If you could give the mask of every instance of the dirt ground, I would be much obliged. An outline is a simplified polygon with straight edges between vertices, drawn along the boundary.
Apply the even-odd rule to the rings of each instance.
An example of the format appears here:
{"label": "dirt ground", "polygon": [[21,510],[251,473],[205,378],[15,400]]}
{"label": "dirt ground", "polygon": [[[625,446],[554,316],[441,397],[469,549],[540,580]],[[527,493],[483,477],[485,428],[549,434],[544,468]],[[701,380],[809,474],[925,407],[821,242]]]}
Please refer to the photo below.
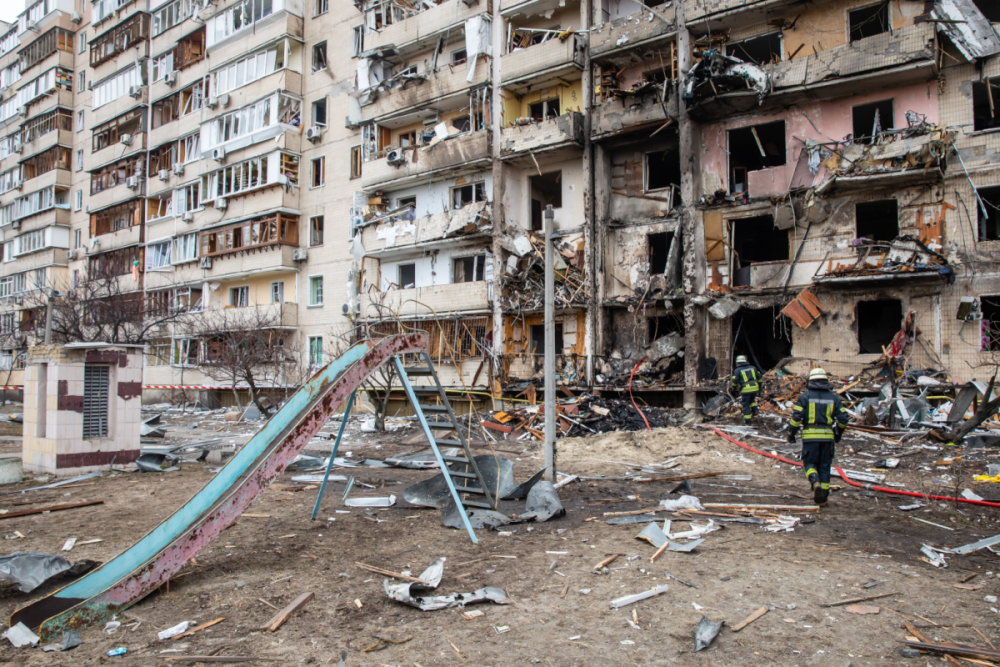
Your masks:
{"label": "dirt ground", "polygon": [[[904,616],[929,638],[986,646],[982,635],[1000,646],[997,606],[983,597],[1000,594],[1000,561],[989,550],[949,558],[946,570],[919,561],[921,543],[955,547],[1000,532],[996,510],[931,501],[912,513],[896,509],[915,500],[850,488],[835,491],[830,504],[787,533],[769,533],[756,524],[729,523],[690,553],[666,553],[651,565],[652,546],[635,538],[643,525],[607,525],[602,513],[654,507],[677,485],[620,478],[635,470],[624,464],[650,464],[680,457],[669,475],[711,472],[753,476],[749,481],[713,477],[691,480],[692,493],[703,502],[811,505],[800,469],[748,452],[705,429],[693,427],[598,435],[559,442],[559,468],[566,473],[610,479],[578,479],[559,490],[568,515],[546,523],[512,525],[504,535],[479,529],[477,546],[463,532],[443,527],[438,511],[407,506],[400,496],[405,486],[434,472],[387,468],[362,468],[350,471],[376,489],[355,488],[358,495],[394,493],[400,500],[390,509],[341,512],[343,483],[331,485],[317,521],[308,520],[318,491],[301,489],[287,473],[255,502],[245,515],[198,555],[171,582],[118,617],[124,627],[113,636],[96,627],[81,631],[82,646],[64,654],[0,646],[0,662],[33,665],[119,664],[127,665],[186,664],[170,658],[185,655],[251,656],[275,661],[335,665],[346,650],[346,666],[517,665],[802,665],[939,664],[938,657],[903,658],[899,652]],[[216,465],[184,462],[179,472],[112,474],[78,487],[0,496],[0,511],[100,499],[104,505],[0,521],[0,535],[26,537],[2,542],[4,554],[23,549],[57,554],[68,537],[103,541],[74,548],[67,558],[107,561],[157,525],[209,480]],[[466,592],[489,585],[505,589],[512,603],[423,612],[387,599],[380,576],[356,567],[356,562],[415,575],[441,556],[448,558],[439,593]],[[257,426],[226,426],[217,416],[167,416],[168,442],[222,437],[225,444],[246,442]],[[418,450],[412,427],[389,434],[364,434],[353,420],[340,453],[359,460]],[[542,467],[538,443],[500,442],[493,449],[513,461],[518,482]],[[309,590],[316,597],[275,633],[259,627],[292,599]],[[27,595],[0,581],[0,603],[8,614],[55,589],[50,585]],[[727,623],[708,650],[694,652],[694,629],[703,615]],[[221,618],[221,623],[179,640],[159,641],[155,633],[185,620],[201,624]],[[867,604],[880,608],[877,614],[860,615],[823,604],[892,592]],[[928,477],[910,457],[889,478],[898,484],[925,484]],[[666,593],[616,611],[609,606],[612,599],[667,584]],[[845,441],[838,451],[841,461],[875,445],[871,440]],[[771,611],[737,633],[730,628],[763,605]],[[746,443],[768,450],[790,446],[747,436]],[[623,554],[603,573],[593,572],[594,565],[612,554]],[[333,441],[315,438],[308,452],[328,453]],[[502,504],[504,513],[523,512],[522,501]],[[109,658],[105,652],[127,646],[127,655]],[[469,620],[462,613],[473,608],[486,614]],[[6,491],[38,485],[34,480]],[[674,517],[675,529],[689,525]]]}

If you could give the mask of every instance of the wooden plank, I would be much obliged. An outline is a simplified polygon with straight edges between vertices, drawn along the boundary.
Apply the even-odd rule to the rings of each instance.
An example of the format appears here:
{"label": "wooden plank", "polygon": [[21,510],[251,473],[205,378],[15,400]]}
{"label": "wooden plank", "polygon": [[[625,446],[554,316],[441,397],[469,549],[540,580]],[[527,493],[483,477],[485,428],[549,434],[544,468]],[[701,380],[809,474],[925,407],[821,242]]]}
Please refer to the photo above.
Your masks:
{"label": "wooden plank", "polygon": [[57,505],[37,508],[8,513],[0,515],[0,519],[7,519],[31,515],[77,508],[103,504],[104,500],[87,502]]}
{"label": "wooden plank", "polygon": [[220,617],[216,619],[176,636],[172,638],[175,641],[194,634],[200,631],[220,623],[225,620],[225,617]]}
{"label": "wooden plank", "polygon": [[496,424],[492,422],[482,421],[483,427],[489,429],[506,433],[511,433],[513,429],[511,427],[500,424]]}
{"label": "wooden plank", "polygon": [[748,625],[757,620],[768,612],[767,607],[760,607],[749,616],[737,624],[732,628],[732,632],[738,632]]}
{"label": "wooden plank", "polygon": [[641,483],[662,482],[677,482],[689,479],[694,479],[712,477],[724,474],[724,472],[711,472],[707,473],[697,473],[682,475],[677,475],[668,477],[650,478],[638,478],[635,480]]}
{"label": "wooden plank", "polygon": [[356,566],[362,569],[387,576],[424,584],[427,583],[418,578],[394,572],[358,562],[354,562]]}
{"label": "wooden plank", "polygon": [[898,593],[892,592],[879,595],[856,598],[844,600],[832,603],[822,604],[821,607],[833,607],[856,603],[892,596],[898,595]]}
{"label": "wooden plank", "polygon": [[308,592],[302,594],[262,626],[262,630],[269,630],[273,632],[280,628],[290,617],[293,613],[305,605],[314,598],[314,592]]}

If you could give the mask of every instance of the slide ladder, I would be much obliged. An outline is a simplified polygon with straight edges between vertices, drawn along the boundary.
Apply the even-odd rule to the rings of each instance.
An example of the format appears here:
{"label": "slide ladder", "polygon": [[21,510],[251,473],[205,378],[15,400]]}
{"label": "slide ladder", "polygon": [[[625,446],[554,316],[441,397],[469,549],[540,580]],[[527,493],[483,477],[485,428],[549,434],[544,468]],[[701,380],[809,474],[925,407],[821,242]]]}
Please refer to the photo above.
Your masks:
{"label": "slide ladder", "polygon": [[[398,363],[399,356],[422,353],[427,347],[427,332],[417,331],[359,343],[321,369],[287,400],[285,404],[210,481],[179,509],[121,554],[79,579],[14,613],[9,620],[11,626],[21,622],[40,634],[42,644],[56,641],[63,631],[101,624],[163,585],[207,544],[242,515],[258,495],[265,490],[305,447],[327,421],[384,362]],[[431,438],[443,470],[448,470]],[[431,436],[426,420],[420,416],[425,432]],[[460,504],[465,526],[470,525]],[[449,406],[448,413],[453,425],[455,420]],[[414,399],[411,386],[407,393]]]}

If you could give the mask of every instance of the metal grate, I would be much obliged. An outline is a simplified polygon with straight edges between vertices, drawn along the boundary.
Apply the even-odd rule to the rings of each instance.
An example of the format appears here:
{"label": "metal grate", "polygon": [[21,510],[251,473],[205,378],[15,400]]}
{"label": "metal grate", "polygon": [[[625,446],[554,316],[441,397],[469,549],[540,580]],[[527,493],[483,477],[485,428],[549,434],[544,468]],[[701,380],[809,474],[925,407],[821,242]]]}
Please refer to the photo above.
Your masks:
{"label": "metal grate", "polygon": [[83,439],[108,438],[109,370],[109,366],[86,365],[84,375]]}

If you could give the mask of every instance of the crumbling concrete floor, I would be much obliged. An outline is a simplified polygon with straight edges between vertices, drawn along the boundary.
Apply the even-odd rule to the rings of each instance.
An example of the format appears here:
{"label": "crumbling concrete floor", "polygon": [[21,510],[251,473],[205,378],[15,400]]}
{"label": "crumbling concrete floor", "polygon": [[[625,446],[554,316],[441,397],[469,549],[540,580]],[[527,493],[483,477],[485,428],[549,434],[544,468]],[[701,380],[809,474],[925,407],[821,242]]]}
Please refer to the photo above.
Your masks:
{"label": "crumbling concrete floor", "polygon": [[[568,515],[545,524],[511,526],[509,536],[479,531],[480,545],[472,545],[465,533],[443,527],[437,511],[400,506],[369,512],[355,507],[340,515],[342,483],[331,486],[317,522],[308,521],[317,490],[297,490],[286,472],[251,508],[245,515],[176,575],[170,584],[118,617],[139,626],[108,636],[100,627],[81,631],[83,644],[66,655],[0,646],[0,662],[54,665],[111,660],[123,665],[151,665],[173,655],[240,655],[316,664],[337,664],[341,650],[348,651],[347,665],[551,665],[880,664],[903,663],[896,640],[907,636],[897,612],[927,627],[921,616],[943,626],[921,629],[932,638],[984,646],[973,626],[997,642],[997,617],[983,597],[1000,594],[1000,584],[986,572],[1000,571],[996,557],[987,552],[949,558],[949,568],[940,571],[916,559],[922,542],[954,546],[1000,532],[995,511],[932,504],[920,517],[956,529],[947,531],[900,517],[900,501],[853,490],[837,492],[815,521],[775,535],[753,525],[733,524],[711,535],[693,553],[667,553],[651,565],[652,546],[634,539],[642,527],[584,520],[604,513],[656,506],[676,484],[586,480],[573,482],[560,490]],[[104,499],[105,505],[0,521],[0,533],[27,537],[3,542],[5,553],[27,549],[57,554],[68,537],[105,540],[73,549],[68,558],[106,560],[127,547],[189,498],[212,475],[204,464],[183,464],[179,473],[108,475],[88,487],[0,497],[0,510],[28,500],[41,504]],[[692,480],[692,493],[703,501],[809,505],[799,471],[756,456],[702,429],[669,428],[645,433],[616,433],[559,442],[562,465],[567,472],[621,476],[628,467],[589,459],[652,463],[683,454],[682,465],[664,474],[710,472],[752,475],[752,481]],[[355,567],[355,561],[416,575],[439,556],[447,557],[441,594],[498,585],[508,593],[513,604],[475,606],[486,615],[468,620],[460,608],[425,613],[387,600],[380,576]],[[394,492],[433,473],[398,469],[356,469],[357,479],[386,488],[355,490],[366,495]],[[776,608],[738,633],[725,626],[710,648],[694,654],[694,629],[703,614],[732,626],[765,604]],[[379,458],[414,449],[397,443],[413,429],[386,435],[352,434],[354,457]],[[258,630],[279,609],[307,590],[317,596],[275,633]],[[890,592],[899,594],[867,603],[882,608],[879,614],[862,616],[820,604]],[[178,641],[158,641],[155,633],[185,620],[203,623],[224,617],[221,623]],[[668,583],[667,594],[612,611],[610,600]],[[27,595],[0,583],[4,614],[8,614],[50,590]],[[510,454],[519,481],[541,467],[537,446],[522,455]],[[622,554],[604,575],[591,571],[598,562],[615,553]],[[979,591],[952,587],[972,573]],[[525,443],[497,443],[496,447],[520,452]],[[103,654],[124,645],[127,655],[110,659]],[[666,571],[699,587],[695,590],[665,576]],[[520,503],[509,503],[504,511],[520,511]]]}

